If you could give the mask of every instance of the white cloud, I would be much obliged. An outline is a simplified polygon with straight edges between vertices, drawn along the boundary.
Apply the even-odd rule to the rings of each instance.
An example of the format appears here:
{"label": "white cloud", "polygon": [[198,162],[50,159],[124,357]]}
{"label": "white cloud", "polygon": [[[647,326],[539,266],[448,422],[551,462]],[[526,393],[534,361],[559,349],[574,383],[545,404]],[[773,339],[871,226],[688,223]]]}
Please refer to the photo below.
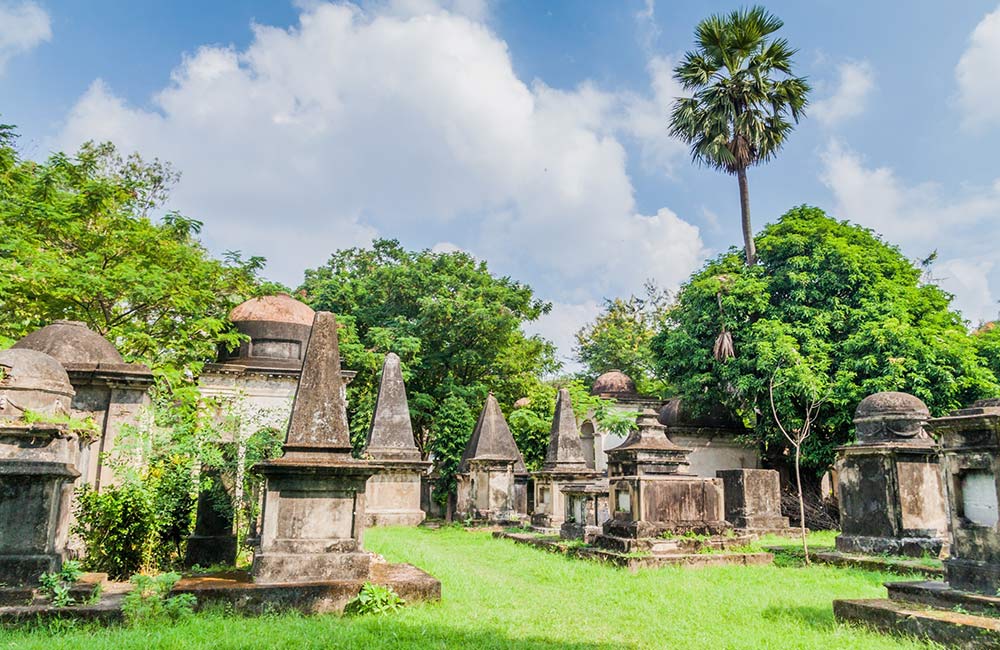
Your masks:
{"label": "white cloud", "polygon": [[651,52],[661,34],[661,30],[655,19],[655,0],[644,0],[643,7],[634,14],[640,44],[647,53]]}
{"label": "white cloud", "polygon": [[971,34],[968,46],[957,64],[955,73],[958,86],[958,104],[963,116],[964,124],[969,127],[994,126],[1000,124],[1000,77],[997,73],[997,65],[1000,60],[1000,6],[979,22]]}
{"label": "white cloud", "polygon": [[825,126],[832,126],[863,113],[866,107],[868,96],[874,88],[874,70],[867,61],[847,61],[837,66],[838,78],[836,85],[831,94],[824,98],[813,102],[810,107],[810,115],[815,117]]}
{"label": "white cloud", "polygon": [[990,286],[989,275],[994,267],[994,262],[987,260],[972,260],[957,258],[935,263],[933,275],[941,287],[955,296],[953,306],[962,312],[963,316],[975,326],[998,318],[998,305]]}
{"label": "white cloud", "polygon": [[824,168],[821,178],[833,193],[836,203],[833,216],[847,219],[873,229],[914,259],[921,258],[937,249],[941,260],[934,265],[933,274],[943,288],[956,295],[955,305],[973,325],[981,319],[996,317],[996,304],[990,284],[998,278],[993,277],[995,253],[994,243],[1000,234],[1000,180],[987,187],[964,186],[952,191],[934,183],[909,184],[888,167],[868,167],[862,157],[832,139],[822,157]]}
{"label": "white cloud", "polygon": [[[449,11],[402,11],[396,3],[382,11],[335,4],[309,5],[291,30],[255,24],[253,42],[244,50],[206,46],[184,58],[148,111],[128,104],[98,79],[75,105],[56,144],[70,149],[86,139],[109,139],[130,150],[172,161],[184,173],[171,206],[205,221],[205,237],[216,250],[239,249],[268,257],[270,277],[296,285],[303,268],[320,264],[337,248],[364,244],[377,234],[397,238],[410,247],[460,248],[490,262],[491,268],[534,285],[542,297],[576,304],[638,290],[645,278],[655,278],[663,287],[677,286],[700,262],[705,254],[698,229],[664,207],[651,216],[638,213],[621,137],[635,138],[649,162],[665,169],[684,147],[665,139],[665,118],[653,129],[651,112],[664,112],[663,96],[672,92],[666,59],[650,63],[652,87],[648,96],[606,92],[587,82],[572,90],[554,89],[537,79],[529,86],[515,75],[506,44],[482,23]],[[571,335],[584,321],[567,326]]]}
{"label": "white cloud", "polygon": [[0,73],[4,69],[8,61],[15,56],[25,53],[42,43],[50,40],[52,36],[50,18],[46,11],[31,0],[17,4],[0,2]]}
{"label": "white cloud", "polygon": [[555,343],[559,351],[559,360],[564,363],[561,372],[572,373],[582,369],[582,365],[577,362],[572,352],[576,344],[575,334],[584,325],[594,320],[601,311],[601,304],[595,300],[587,300],[580,303],[553,303],[552,310],[537,321],[525,325],[525,331],[529,334],[537,334]]}

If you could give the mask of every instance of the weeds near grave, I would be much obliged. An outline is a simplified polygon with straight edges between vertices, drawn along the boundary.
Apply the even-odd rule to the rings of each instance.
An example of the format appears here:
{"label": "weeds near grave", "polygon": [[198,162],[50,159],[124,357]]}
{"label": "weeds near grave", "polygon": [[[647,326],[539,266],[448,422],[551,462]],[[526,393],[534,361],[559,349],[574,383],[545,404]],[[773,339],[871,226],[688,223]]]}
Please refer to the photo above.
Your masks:
{"label": "weeds near grave", "polygon": [[344,611],[345,616],[360,616],[372,614],[382,615],[391,613],[400,610],[406,602],[390,587],[366,582],[362,587],[358,595],[346,604]]}
{"label": "weeds near grave", "polygon": [[136,587],[123,598],[122,610],[126,620],[130,625],[163,620],[177,620],[190,616],[198,600],[191,594],[181,594],[169,596],[170,591],[180,578],[179,574],[171,572],[152,576],[144,574],[137,574],[131,577],[130,582]]}
{"label": "weeds near grave", "polygon": [[72,560],[65,560],[59,572],[47,572],[42,574],[39,579],[40,590],[44,597],[48,599],[52,606],[59,608],[71,605],[75,602],[70,593],[72,586],[78,581],[82,574],[80,563]]}

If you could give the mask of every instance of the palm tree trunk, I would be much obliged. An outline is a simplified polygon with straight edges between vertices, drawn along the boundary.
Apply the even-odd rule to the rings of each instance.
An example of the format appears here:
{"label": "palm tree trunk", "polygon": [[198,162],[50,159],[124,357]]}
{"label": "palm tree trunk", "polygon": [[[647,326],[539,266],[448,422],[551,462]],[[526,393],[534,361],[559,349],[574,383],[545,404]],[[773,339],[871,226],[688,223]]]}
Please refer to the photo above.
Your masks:
{"label": "palm tree trunk", "polygon": [[746,256],[747,265],[752,267],[756,262],[756,251],[750,216],[749,191],[747,176],[745,167],[741,167],[737,172],[739,184],[741,213],[741,220]]}

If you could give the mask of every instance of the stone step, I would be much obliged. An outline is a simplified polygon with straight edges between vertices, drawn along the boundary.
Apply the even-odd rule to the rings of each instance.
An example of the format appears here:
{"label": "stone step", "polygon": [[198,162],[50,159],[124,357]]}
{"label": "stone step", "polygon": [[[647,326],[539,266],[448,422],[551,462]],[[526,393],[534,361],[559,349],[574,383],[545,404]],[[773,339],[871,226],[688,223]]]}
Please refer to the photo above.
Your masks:
{"label": "stone step", "polygon": [[926,607],[919,605],[896,602],[886,599],[865,600],[835,600],[833,606],[835,617],[840,622],[862,625],[883,632],[904,634],[933,641],[949,647],[973,650],[1000,650],[1000,619]]}
{"label": "stone step", "polygon": [[993,617],[1000,618],[1000,597],[973,593],[952,589],[947,583],[935,581],[922,581],[918,582],[893,582],[885,584],[890,599],[897,602],[919,604],[945,609],[951,609],[960,608],[965,611],[982,614]]}

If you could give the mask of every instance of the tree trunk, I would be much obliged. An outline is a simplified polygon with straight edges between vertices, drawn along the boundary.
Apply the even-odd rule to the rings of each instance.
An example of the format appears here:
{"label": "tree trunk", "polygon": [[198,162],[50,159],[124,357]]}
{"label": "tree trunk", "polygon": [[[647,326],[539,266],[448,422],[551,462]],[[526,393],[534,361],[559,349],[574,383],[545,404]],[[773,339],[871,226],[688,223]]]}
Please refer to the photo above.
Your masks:
{"label": "tree trunk", "polygon": [[804,500],[802,485],[800,468],[801,448],[801,443],[795,447],[795,468],[800,514],[800,527],[805,563],[807,566],[811,564],[809,556]]}
{"label": "tree trunk", "polygon": [[741,222],[745,248],[747,265],[752,267],[756,262],[756,251],[750,215],[749,192],[748,182],[746,172],[746,168],[740,168],[737,173],[739,183],[741,215]]}

